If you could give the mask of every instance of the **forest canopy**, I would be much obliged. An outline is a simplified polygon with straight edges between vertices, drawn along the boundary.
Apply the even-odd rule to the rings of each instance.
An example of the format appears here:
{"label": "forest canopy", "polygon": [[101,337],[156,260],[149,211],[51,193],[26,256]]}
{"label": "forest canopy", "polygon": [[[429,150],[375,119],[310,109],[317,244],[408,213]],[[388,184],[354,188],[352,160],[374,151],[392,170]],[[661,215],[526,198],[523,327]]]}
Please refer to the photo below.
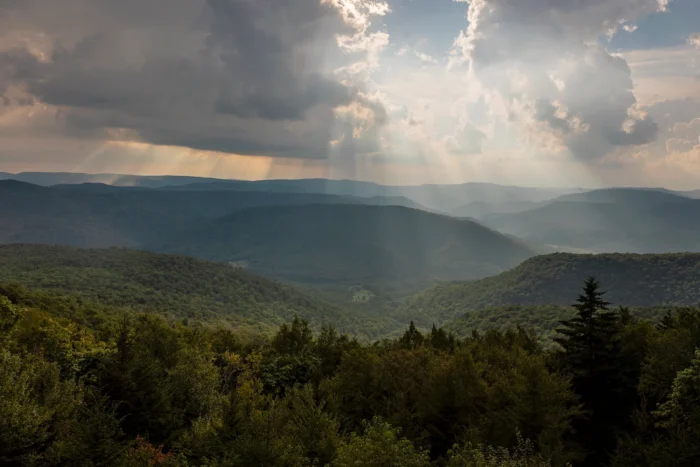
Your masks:
{"label": "forest canopy", "polygon": [[[627,308],[608,305],[598,283],[591,278],[577,300],[573,289],[574,313],[557,328],[557,347],[543,347],[532,331],[522,327],[473,333],[461,339],[436,326],[424,333],[411,323],[400,337],[365,345],[327,325],[315,333],[307,322],[295,316],[268,339],[245,340],[232,329],[72,300],[14,287],[3,287],[0,304],[0,462],[7,465],[160,466],[495,466],[694,465],[700,454],[696,441],[700,426],[695,405],[699,374],[700,308],[677,308],[656,322],[634,317]],[[590,357],[599,363],[591,368]]]}

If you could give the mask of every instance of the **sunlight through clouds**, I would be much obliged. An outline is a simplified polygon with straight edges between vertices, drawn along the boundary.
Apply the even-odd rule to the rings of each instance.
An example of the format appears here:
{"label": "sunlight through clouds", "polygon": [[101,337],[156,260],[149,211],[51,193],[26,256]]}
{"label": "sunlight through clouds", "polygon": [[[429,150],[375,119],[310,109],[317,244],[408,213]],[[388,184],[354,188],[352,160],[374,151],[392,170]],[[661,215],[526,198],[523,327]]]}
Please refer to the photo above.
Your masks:
{"label": "sunlight through clouds", "polygon": [[[700,44],[697,34],[686,34],[673,46],[613,49],[616,37],[641,37],[657,17],[675,17],[674,2],[663,0],[594,0],[590,2],[529,0],[302,0],[283,4],[272,0],[128,0],[110,5],[82,0],[31,1],[0,3],[0,170],[19,168],[18,158],[26,158],[28,166],[77,170],[164,170],[175,173],[203,173],[214,170],[226,178],[327,176],[395,183],[484,181],[554,185],[609,183],[626,170],[624,179],[636,184],[654,183],[654,167],[662,160],[688,184],[700,176],[687,161],[693,157],[675,149],[673,125],[689,124],[700,114],[682,115],[670,104],[669,117],[659,118],[655,107],[658,103],[700,99]],[[67,11],[83,11],[80,21]],[[20,134],[26,143],[18,153]]]}

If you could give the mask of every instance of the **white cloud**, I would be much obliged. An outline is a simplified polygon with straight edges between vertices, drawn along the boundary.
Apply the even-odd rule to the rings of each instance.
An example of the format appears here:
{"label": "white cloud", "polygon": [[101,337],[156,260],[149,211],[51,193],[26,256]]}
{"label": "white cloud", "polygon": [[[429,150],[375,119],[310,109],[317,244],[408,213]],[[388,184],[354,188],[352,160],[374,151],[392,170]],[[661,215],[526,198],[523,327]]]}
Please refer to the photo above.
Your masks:
{"label": "white cloud", "polygon": [[689,44],[697,48],[700,48],[700,33],[695,33],[690,36],[689,36],[687,40],[688,44]]}
{"label": "white cloud", "polygon": [[665,9],[667,2],[663,0],[593,0],[585,2],[566,0],[555,2],[543,0],[474,0],[469,3],[469,26],[456,40],[457,59],[469,64],[470,71],[480,84],[507,113],[507,118],[520,126],[527,140],[537,142],[554,151],[566,148],[580,160],[596,160],[620,146],[643,144],[653,141],[657,133],[656,125],[639,109],[634,94],[630,68],[623,57],[608,52],[597,40],[601,35],[615,32],[630,21],[649,13]]}

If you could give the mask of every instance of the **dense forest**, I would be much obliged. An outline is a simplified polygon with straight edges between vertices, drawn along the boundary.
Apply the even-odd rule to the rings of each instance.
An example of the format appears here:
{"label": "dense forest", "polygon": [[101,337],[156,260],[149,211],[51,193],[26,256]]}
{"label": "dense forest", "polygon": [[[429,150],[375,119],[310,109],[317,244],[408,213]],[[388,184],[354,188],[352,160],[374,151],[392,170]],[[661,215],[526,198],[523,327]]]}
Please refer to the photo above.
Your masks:
{"label": "dense forest", "polygon": [[83,300],[118,307],[125,307],[140,311],[153,311],[168,317],[234,326],[242,333],[271,333],[281,324],[297,315],[311,323],[314,328],[330,323],[343,332],[353,332],[356,336],[367,339],[380,337],[400,326],[390,318],[370,315],[361,308],[341,309],[324,301],[302,293],[287,285],[248,273],[241,269],[227,264],[207,262],[187,257],[164,255],[119,248],[103,249],[79,249],[57,246],[16,244],[12,245],[0,245],[0,281],[7,281],[57,294],[76,296]]}
{"label": "dense forest", "polygon": [[325,323],[366,342],[400,334],[407,322],[414,321],[420,329],[429,329],[434,323],[462,336],[470,334],[472,329],[504,329],[527,324],[545,339],[549,339],[560,320],[568,318],[572,312],[568,290],[574,290],[585,276],[595,274],[610,287],[610,301],[629,305],[635,316],[654,320],[670,307],[700,304],[700,254],[648,255],[584,255],[558,254],[536,257],[503,274],[482,280],[442,285],[416,294],[405,300],[393,299],[406,291],[383,287],[373,282],[369,285],[295,288],[249,273],[236,265],[208,262],[186,257],[151,253],[126,249],[79,249],[56,246],[15,244],[0,246],[0,281],[8,281],[59,295],[69,295],[100,304],[156,312],[168,318],[180,318],[235,327],[239,334],[250,333],[271,334],[280,325],[297,315],[317,330]]}
{"label": "dense forest", "polygon": [[678,308],[655,321],[636,318],[625,308],[608,305],[596,281],[590,278],[575,301],[576,290],[572,290],[573,313],[559,325],[554,346],[543,347],[533,333],[525,328],[477,332],[460,339],[438,327],[422,333],[411,324],[400,337],[365,345],[327,325],[315,333],[304,320],[294,318],[268,338],[247,339],[228,328],[114,308],[12,286],[0,287],[0,461],[3,465],[150,466],[490,466],[695,466],[699,458],[700,412],[697,405],[700,376],[700,308]]}
{"label": "dense forest", "polygon": [[687,253],[667,254],[584,254],[557,253],[535,257],[525,261],[515,268],[498,275],[474,281],[443,284],[416,294],[402,305],[401,311],[406,317],[427,312],[435,322],[445,322],[475,310],[517,305],[570,305],[569,292],[586,276],[594,275],[609,288],[609,299],[614,302],[636,307],[679,306],[700,304],[700,254]]}
{"label": "dense forest", "polygon": [[[575,314],[575,308],[570,306],[550,305],[506,305],[467,312],[463,316],[448,322],[443,326],[445,330],[459,337],[468,337],[473,331],[484,332],[491,330],[499,330],[503,331],[519,327],[529,328],[536,334],[543,344],[551,343],[555,337],[562,321],[569,319]],[[653,321],[657,321],[676,308],[671,306],[658,306],[654,307],[627,307],[628,311],[635,317]]]}

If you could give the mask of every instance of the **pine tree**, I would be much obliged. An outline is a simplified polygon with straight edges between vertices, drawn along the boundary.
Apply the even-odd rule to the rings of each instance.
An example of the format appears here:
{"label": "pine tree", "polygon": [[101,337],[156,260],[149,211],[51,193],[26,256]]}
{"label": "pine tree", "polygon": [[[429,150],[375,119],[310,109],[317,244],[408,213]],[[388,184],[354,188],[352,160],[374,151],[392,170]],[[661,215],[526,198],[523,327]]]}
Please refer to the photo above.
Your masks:
{"label": "pine tree", "polygon": [[413,349],[419,347],[423,345],[425,339],[423,335],[417,329],[413,321],[411,321],[409,327],[399,341],[400,345],[405,348],[409,349]]}
{"label": "pine tree", "polygon": [[630,385],[625,377],[626,373],[619,340],[620,330],[620,322],[618,314],[608,310],[609,303],[603,299],[604,292],[599,291],[599,284],[593,276],[585,280],[583,291],[573,306],[576,310],[576,315],[569,320],[560,322],[563,326],[556,331],[560,334],[555,340],[562,348],[560,357],[564,367],[572,375],[572,387],[579,397],[587,416],[576,424],[577,437],[589,454],[585,465],[603,465],[614,449],[618,430],[627,420],[630,401]]}
{"label": "pine tree", "polygon": [[446,351],[450,351],[454,350],[455,344],[455,337],[451,333],[447,333],[443,328],[438,328],[433,324],[430,335],[428,337],[429,342],[431,347],[438,350]]}
{"label": "pine tree", "polygon": [[657,329],[664,331],[673,328],[675,324],[675,320],[673,314],[671,310],[667,310],[663,317],[662,317],[657,325]]}

